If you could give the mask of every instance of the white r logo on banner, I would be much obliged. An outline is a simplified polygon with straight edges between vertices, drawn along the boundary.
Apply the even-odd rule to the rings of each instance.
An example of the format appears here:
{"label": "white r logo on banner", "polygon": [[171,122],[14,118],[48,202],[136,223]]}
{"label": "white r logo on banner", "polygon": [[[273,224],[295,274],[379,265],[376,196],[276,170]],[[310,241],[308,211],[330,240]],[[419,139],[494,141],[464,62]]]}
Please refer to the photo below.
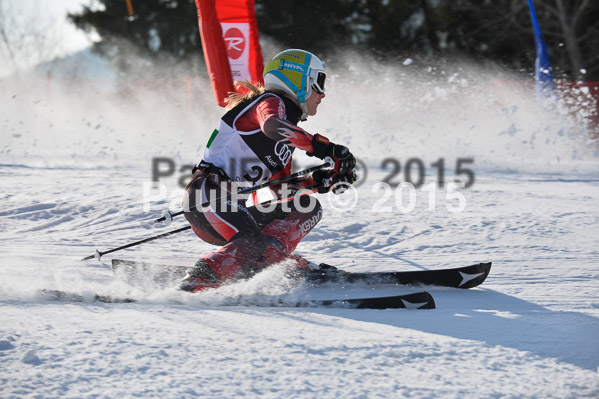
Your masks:
{"label": "white r logo on banner", "polygon": [[245,48],[245,44],[246,40],[242,32],[234,27],[227,30],[224,35],[224,39],[226,43],[226,47],[229,58],[237,60],[242,54]]}

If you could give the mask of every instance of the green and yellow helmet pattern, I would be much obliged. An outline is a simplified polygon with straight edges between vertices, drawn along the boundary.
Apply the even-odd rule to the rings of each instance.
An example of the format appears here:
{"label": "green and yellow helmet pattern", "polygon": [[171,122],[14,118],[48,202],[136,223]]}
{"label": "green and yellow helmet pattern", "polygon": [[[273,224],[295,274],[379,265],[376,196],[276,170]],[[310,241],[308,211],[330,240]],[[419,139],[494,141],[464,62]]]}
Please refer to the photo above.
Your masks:
{"label": "green and yellow helmet pattern", "polygon": [[317,57],[311,53],[300,49],[290,49],[281,52],[271,59],[265,66],[263,75],[266,89],[268,90],[281,91],[289,95],[293,98],[296,98],[303,112],[302,120],[307,119],[307,107],[305,103],[306,99],[310,96],[313,89],[319,93],[324,93],[324,85],[326,77],[326,71],[323,62]]}

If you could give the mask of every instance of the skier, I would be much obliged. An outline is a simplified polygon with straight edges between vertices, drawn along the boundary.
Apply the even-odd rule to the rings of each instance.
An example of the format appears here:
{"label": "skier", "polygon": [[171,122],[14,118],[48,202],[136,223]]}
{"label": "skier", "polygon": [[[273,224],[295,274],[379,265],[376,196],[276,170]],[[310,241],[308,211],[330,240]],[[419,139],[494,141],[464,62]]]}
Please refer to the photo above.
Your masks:
{"label": "skier", "polygon": [[[227,101],[227,110],[207,143],[202,161],[197,164],[186,190],[187,194],[183,204],[186,218],[197,236],[210,244],[223,245],[220,249],[200,258],[188,272],[181,284],[181,289],[192,292],[218,286],[229,279],[249,276],[267,266],[290,258],[300,268],[312,268],[316,265],[292,253],[303,238],[309,233],[322,217],[322,206],[313,196],[301,195],[293,200],[285,200],[302,188],[321,193],[332,191],[338,195],[355,181],[355,159],[347,147],[330,142],[326,137],[318,134],[313,135],[298,127],[297,123],[314,115],[325,96],[326,70],[320,59],[307,51],[292,49],[279,53],[266,64],[264,71],[264,87],[245,82],[235,84],[245,88],[248,94],[231,93]],[[236,193],[239,187],[249,187],[290,174],[293,153],[296,148],[320,159],[333,158],[333,169],[316,171],[310,176],[296,179],[289,184],[271,188],[278,201],[274,207],[247,207],[245,197],[226,201],[213,201],[229,193]],[[213,200],[209,206],[201,207],[202,203]],[[198,208],[189,208],[190,204]]]}

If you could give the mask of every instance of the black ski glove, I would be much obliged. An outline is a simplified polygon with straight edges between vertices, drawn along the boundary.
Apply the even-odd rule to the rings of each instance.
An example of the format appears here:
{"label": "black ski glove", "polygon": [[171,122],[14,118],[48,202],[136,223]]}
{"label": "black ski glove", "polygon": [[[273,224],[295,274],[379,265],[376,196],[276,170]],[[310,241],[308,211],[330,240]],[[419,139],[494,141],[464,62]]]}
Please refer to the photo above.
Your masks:
{"label": "black ski glove", "polygon": [[355,171],[352,170],[345,174],[339,174],[332,170],[319,170],[311,174],[318,188],[318,192],[322,194],[327,193],[332,190],[333,194],[343,194],[349,187],[349,186],[355,182],[357,178]]}
{"label": "black ski glove", "polygon": [[312,142],[313,152],[307,154],[311,156],[315,156],[320,159],[323,159],[328,156],[332,158],[335,163],[334,170],[338,174],[343,175],[354,169],[356,165],[356,160],[347,147],[340,145],[331,143],[326,137],[317,134],[313,136]]}

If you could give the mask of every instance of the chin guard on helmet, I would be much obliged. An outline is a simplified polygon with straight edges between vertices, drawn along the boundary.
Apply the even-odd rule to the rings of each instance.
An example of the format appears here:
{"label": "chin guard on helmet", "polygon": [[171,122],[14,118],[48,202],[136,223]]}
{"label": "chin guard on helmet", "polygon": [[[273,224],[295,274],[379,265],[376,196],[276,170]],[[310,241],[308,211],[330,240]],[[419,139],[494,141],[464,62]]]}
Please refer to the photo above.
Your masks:
{"label": "chin guard on helmet", "polygon": [[306,103],[306,99],[310,96],[313,89],[320,94],[324,94],[324,86],[326,78],[326,72],[325,67],[321,60],[313,54],[303,50],[295,49],[290,49],[279,53],[266,64],[263,75],[266,89],[269,90],[281,91],[289,95],[297,100],[302,112],[301,120],[306,120],[308,115],[308,111]]}

